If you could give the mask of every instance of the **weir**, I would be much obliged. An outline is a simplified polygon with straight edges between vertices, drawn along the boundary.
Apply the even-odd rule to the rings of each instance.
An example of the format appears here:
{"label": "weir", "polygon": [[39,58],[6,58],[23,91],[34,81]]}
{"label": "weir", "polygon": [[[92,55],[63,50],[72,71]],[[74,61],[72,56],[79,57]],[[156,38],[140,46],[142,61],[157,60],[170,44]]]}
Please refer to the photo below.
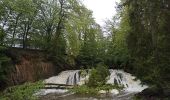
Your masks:
{"label": "weir", "polygon": [[[130,92],[140,92],[146,88],[148,87],[144,85],[141,85],[141,81],[140,80],[136,80],[136,78],[129,73],[125,72],[122,70],[115,70],[111,69],[109,70],[110,72],[110,77],[109,75],[107,83],[111,84],[115,84],[126,87],[124,89],[124,90]],[[81,71],[79,70],[66,70],[68,71],[64,71],[59,74],[59,75],[51,77],[50,78],[45,80],[44,82],[47,84],[65,84],[65,87],[72,85],[81,85],[83,84],[88,80],[89,74],[86,74],[83,78],[81,75]]]}

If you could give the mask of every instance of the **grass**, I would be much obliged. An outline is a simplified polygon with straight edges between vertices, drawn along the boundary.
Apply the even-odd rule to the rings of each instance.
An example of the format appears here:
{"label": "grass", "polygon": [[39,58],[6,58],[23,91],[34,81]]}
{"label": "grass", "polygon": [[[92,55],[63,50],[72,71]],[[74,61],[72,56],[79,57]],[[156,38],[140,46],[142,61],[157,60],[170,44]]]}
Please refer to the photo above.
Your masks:
{"label": "grass", "polygon": [[109,84],[106,84],[101,86],[100,86],[93,88],[95,87],[88,87],[87,85],[77,86],[76,86],[72,89],[69,91],[76,93],[76,94],[89,95],[98,95],[100,90],[103,90],[107,92],[108,94],[110,90],[111,92],[112,89],[116,89],[120,91],[121,90],[125,87],[121,86]]}
{"label": "grass", "polygon": [[97,95],[98,91],[96,88],[92,88],[87,86],[88,85],[84,85],[80,86],[75,86],[72,90],[71,88],[71,92],[73,92],[77,94],[78,94],[87,95],[85,94]]}
{"label": "grass", "polygon": [[40,80],[39,82],[33,83],[24,83],[26,84],[10,87],[8,88],[0,94],[0,100],[35,100],[39,99],[33,94],[44,86],[44,85]]}

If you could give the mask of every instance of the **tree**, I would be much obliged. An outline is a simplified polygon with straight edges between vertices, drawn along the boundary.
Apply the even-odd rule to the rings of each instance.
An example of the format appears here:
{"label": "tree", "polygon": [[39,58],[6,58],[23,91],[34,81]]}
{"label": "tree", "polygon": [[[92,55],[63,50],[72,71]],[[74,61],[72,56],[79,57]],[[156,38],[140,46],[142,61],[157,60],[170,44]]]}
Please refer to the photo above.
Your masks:
{"label": "tree", "polygon": [[127,8],[121,8],[123,9],[119,9],[118,14],[114,16],[112,20],[110,20],[106,21],[105,30],[105,31],[108,35],[107,34],[106,45],[106,54],[105,63],[109,66],[113,68],[127,69],[129,69],[125,67],[127,67],[130,59],[130,57],[127,46],[126,41],[127,34],[130,29],[129,24]]}
{"label": "tree", "polygon": [[10,70],[10,63],[9,65],[10,61],[10,58],[7,57],[5,53],[6,49],[4,46],[4,41],[5,33],[4,35],[2,28],[0,31],[0,42],[1,40],[0,45],[0,78],[1,82],[0,80],[0,86],[1,89],[5,87],[1,87],[2,86],[6,86],[7,83],[6,82],[7,77],[8,73]]}
{"label": "tree", "polygon": [[109,69],[105,66],[101,64],[97,64],[97,67],[92,69],[90,73],[89,80],[87,84],[89,87],[93,87],[94,88],[102,86],[106,84],[107,78],[110,74]]}
{"label": "tree", "polygon": [[169,60],[170,52],[169,43],[170,37],[168,33],[170,32],[169,27],[168,29],[170,16],[169,11],[169,7],[170,3],[169,0],[144,1],[136,0],[132,0],[128,2],[126,2],[126,6],[128,7],[129,18],[129,22],[131,29],[128,34],[127,39],[128,48],[132,57],[133,61],[134,59],[134,64],[135,74],[147,83],[156,85],[158,87],[168,87],[169,85],[169,81],[170,77],[168,72],[170,71],[170,58]]}
{"label": "tree", "polygon": [[93,24],[88,28],[90,29],[86,29],[84,34],[83,35],[83,43],[80,50],[80,54],[79,54],[77,59],[80,60],[77,62],[81,63],[79,64],[87,68],[88,66],[93,67],[98,63],[102,61],[102,57],[100,60],[99,56],[100,57],[99,55],[102,51],[104,49],[100,49],[103,48],[98,44],[101,42],[99,38],[101,31],[100,26],[99,28],[97,24]]}

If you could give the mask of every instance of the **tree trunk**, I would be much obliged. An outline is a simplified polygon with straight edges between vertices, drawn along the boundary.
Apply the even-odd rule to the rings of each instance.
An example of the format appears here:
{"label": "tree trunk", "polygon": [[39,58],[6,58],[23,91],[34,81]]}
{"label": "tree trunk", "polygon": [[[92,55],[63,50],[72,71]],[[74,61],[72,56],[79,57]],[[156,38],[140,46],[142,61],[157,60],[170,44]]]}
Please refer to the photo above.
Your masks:
{"label": "tree trunk", "polygon": [[15,25],[14,26],[14,30],[12,34],[12,36],[11,47],[14,46],[15,46],[14,41],[16,30],[17,27],[20,14],[16,17]]}

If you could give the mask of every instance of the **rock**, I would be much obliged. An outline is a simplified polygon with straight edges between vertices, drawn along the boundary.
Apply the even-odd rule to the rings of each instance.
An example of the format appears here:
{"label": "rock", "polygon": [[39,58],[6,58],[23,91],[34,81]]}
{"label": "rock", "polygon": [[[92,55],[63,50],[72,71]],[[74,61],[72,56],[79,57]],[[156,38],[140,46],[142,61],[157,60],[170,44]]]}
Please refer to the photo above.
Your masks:
{"label": "rock", "polygon": [[99,93],[101,94],[103,94],[108,93],[104,90],[100,90]]}
{"label": "rock", "polygon": [[119,91],[116,89],[112,89],[110,92],[110,93],[115,94],[119,94]]}
{"label": "rock", "polygon": [[110,93],[113,94],[119,94],[119,91],[117,89],[113,89],[109,92],[105,90],[100,90],[99,93],[102,94]]}
{"label": "rock", "polygon": [[166,97],[170,97],[170,88],[167,88],[163,89],[164,96]]}
{"label": "rock", "polygon": [[137,97],[142,98],[142,100],[144,99],[145,100],[166,100],[164,99],[169,100],[170,96],[170,89],[166,88],[150,87],[152,88],[148,88],[142,91],[142,92],[135,95]]}
{"label": "rock", "polygon": [[158,97],[162,95],[163,95],[163,93],[162,89],[161,89],[154,87],[152,88],[148,88],[144,90],[140,93],[137,95],[141,96],[150,97],[154,96],[158,96]]}

